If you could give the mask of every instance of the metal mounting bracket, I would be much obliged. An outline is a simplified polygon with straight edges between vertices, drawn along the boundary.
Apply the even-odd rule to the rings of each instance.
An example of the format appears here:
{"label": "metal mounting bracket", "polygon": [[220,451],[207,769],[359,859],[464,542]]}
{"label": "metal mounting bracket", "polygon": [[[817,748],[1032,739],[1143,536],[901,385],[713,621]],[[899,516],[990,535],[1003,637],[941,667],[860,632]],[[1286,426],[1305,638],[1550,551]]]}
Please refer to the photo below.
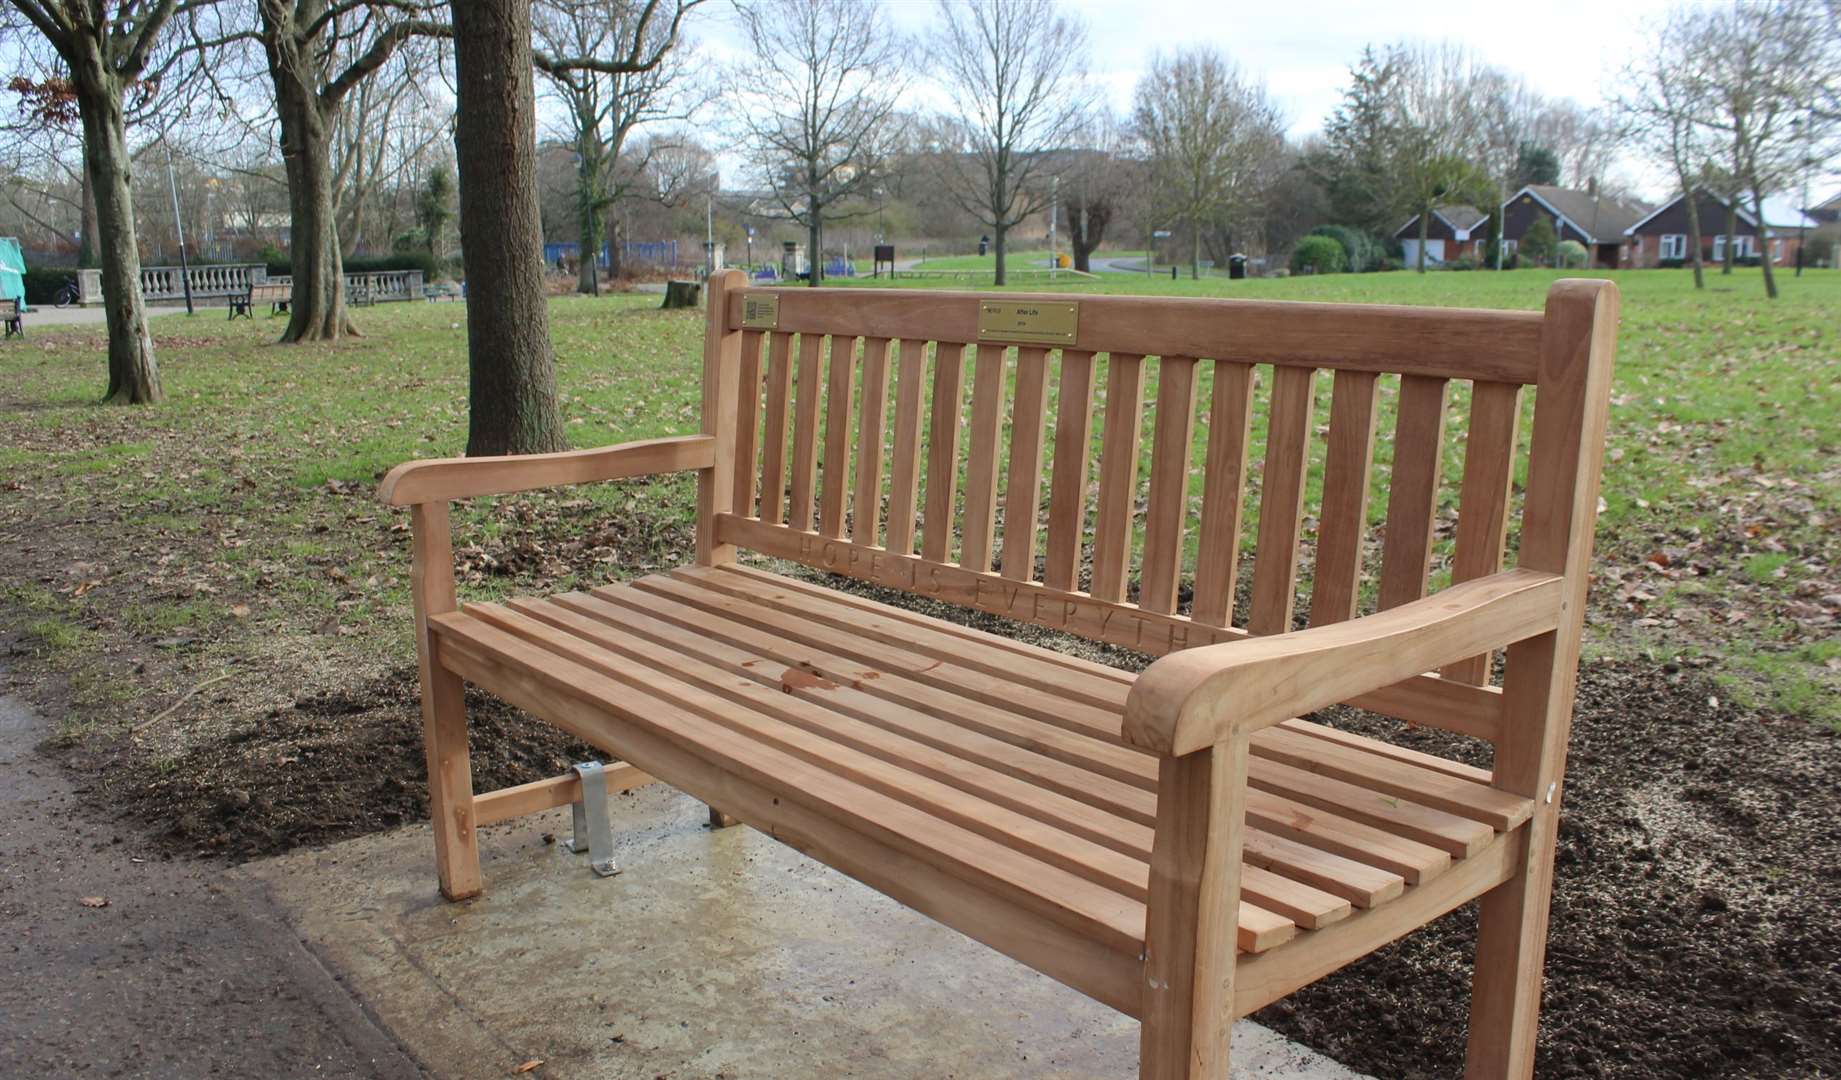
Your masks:
{"label": "metal mounting bracket", "polygon": [[600,761],[589,761],[572,766],[580,781],[580,796],[572,803],[573,834],[565,846],[573,853],[588,852],[590,866],[596,874],[605,877],[619,873],[613,852],[604,767]]}

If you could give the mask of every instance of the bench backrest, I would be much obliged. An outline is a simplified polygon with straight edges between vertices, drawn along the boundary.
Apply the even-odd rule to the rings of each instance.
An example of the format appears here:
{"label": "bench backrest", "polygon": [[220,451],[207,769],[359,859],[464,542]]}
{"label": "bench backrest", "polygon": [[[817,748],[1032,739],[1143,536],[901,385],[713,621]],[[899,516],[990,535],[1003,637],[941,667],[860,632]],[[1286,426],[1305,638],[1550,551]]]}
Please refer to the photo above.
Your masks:
{"label": "bench backrest", "polygon": [[19,316],[19,305],[17,300],[10,298],[0,298],[0,320],[9,320]]}
{"label": "bench backrest", "polygon": [[292,288],[290,284],[258,284],[250,286],[250,297],[252,301],[257,302],[291,298]]}
{"label": "bench backrest", "polygon": [[[718,437],[717,487],[703,498],[700,547],[732,545],[1150,653],[1349,619],[1426,596],[1441,534],[1450,535],[1449,582],[1495,573],[1519,521],[1519,565],[1575,576],[1582,595],[1603,436],[1617,290],[1606,281],[1558,281],[1543,313],[1154,297],[747,287],[739,273],[712,278],[705,379],[706,429]],[[1463,691],[1488,682],[1489,656],[1478,656],[1424,682],[1422,710],[1404,689],[1381,712],[1495,715],[1495,706]],[[1527,461],[1524,508],[1514,515],[1516,471]],[[1533,396],[1532,453],[1520,418]],[[1309,598],[1299,605],[1301,568]],[[1378,430],[1391,413],[1391,440]]]}

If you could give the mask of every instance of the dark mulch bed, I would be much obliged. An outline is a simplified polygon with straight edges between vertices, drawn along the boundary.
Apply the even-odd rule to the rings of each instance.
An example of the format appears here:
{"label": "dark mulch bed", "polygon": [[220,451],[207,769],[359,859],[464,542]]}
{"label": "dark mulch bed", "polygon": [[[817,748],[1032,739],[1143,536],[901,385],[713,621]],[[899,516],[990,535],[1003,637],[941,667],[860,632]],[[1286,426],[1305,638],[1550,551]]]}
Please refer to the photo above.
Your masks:
{"label": "dark mulch bed", "polygon": [[[1841,739],[1801,720],[1710,704],[1718,690],[1700,673],[1633,663],[1604,663],[1582,669],[1562,830],[1538,1071],[1541,1077],[1819,1076],[1841,1074],[1841,804]],[[157,770],[129,749],[84,751],[82,765],[126,816],[144,823],[172,850],[247,858],[372,832],[425,817],[424,767],[414,671],[404,671],[348,694],[303,700],[265,717],[242,734]],[[1356,1068],[1384,1077],[1453,1076],[1461,1072],[1475,922],[1467,908],[1260,1013],[1258,1019]],[[476,786],[483,790],[558,774],[592,751],[482,694],[469,700]],[[1346,711],[1332,722],[1475,761],[1475,743]]]}
{"label": "dark mulch bed", "polygon": [[[1539,1077],[1807,1077],[1841,1075],[1841,743],[1833,731],[1790,717],[1741,712],[1717,701],[1717,689],[1702,675],[1635,663],[1604,663],[1582,668],[1561,826],[1537,1069]],[[1384,1077],[1456,1076],[1461,1072],[1475,931],[1474,908],[1467,907],[1262,1011],[1256,1018],[1356,1068]],[[1422,730],[1397,734],[1402,743],[1456,755],[1466,740]],[[1373,734],[1399,728],[1390,722],[1349,713],[1335,722]]]}
{"label": "dark mulch bed", "polygon": [[[230,737],[202,745],[177,759],[154,765],[124,741],[107,748],[70,751],[123,816],[143,823],[163,846],[181,853],[255,858],[302,846],[325,844],[427,819],[428,807],[417,676],[411,668],[351,691],[299,700],[290,708],[276,710]],[[469,687],[467,698],[474,787],[484,791],[559,775],[576,762],[606,755],[490,696]]]}

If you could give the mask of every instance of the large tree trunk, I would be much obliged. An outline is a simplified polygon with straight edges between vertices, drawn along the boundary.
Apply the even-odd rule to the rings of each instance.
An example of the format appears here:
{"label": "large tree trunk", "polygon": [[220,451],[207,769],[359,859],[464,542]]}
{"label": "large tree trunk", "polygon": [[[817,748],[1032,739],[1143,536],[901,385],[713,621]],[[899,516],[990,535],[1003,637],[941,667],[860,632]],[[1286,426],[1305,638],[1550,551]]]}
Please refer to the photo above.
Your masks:
{"label": "large tree trunk", "polygon": [[1421,210],[1418,216],[1418,249],[1416,255],[1416,272],[1423,274],[1426,270],[1427,248],[1429,237],[1429,221],[1431,214],[1431,208],[1428,202]]}
{"label": "large tree trunk", "polygon": [[543,280],[542,237],[537,184],[530,0],[469,0],[452,8],[458,81],[456,131],[462,243],[470,300],[467,306],[470,383],[469,456],[557,451],[567,447],[555,387],[555,366]]}
{"label": "large tree trunk", "polygon": [[1759,249],[1760,261],[1767,297],[1774,300],[1778,297],[1778,290],[1774,278],[1769,238],[1765,234],[1765,219],[1762,207],[1762,202],[1754,183],[1753,189],[1752,208],[1758,231],[1757,241]]}
{"label": "large tree trunk", "polygon": [[1199,281],[1200,275],[1200,264],[1202,244],[1202,226],[1199,219],[1191,224],[1191,275],[1192,281]]}
{"label": "large tree trunk", "polygon": [[993,226],[993,249],[995,266],[994,285],[1001,286],[1006,284],[1006,263],[1008,226],[1000,221]]}
{"label": "large tree trunk", "polygon": [[347,316],[342,260],[333,190],[330,110],[323,106],[304,58],[295,54],[286,46],[292,39],[292,26],[268,24],[269,5],[264,4],[265,36],[280,125],[281,147],[289,187],[292,284],[289,322],[280,339],[283,343],[334,339],[357,332]]}
{"label": "large tree trunk", "polygon": [[108,332],[108,386],[104,401],[122,404],[157,403],[163,395],[143,301],[130,172],[131,159],[127,146],[120,88],[114,76],[105,70],[103,59],[91,50],[73,68],[84,135],[84,166],[96,203],[97,226],[96,253],[101,263],[104,314]]}

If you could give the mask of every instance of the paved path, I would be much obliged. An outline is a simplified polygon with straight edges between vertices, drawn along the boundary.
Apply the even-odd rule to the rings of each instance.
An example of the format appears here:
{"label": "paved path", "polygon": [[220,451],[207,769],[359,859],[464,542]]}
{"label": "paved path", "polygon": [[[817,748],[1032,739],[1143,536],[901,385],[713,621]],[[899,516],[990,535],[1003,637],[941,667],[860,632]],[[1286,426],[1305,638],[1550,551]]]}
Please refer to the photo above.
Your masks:
{"label": "paved path", "polygon": [[[60,309],[49,305],[34,307],[23,316],[28,335],[34,327],[58,325],[99,325],[105,321],[102,307],[85,308],[73,307]],[[185,314],[184,306],[150,306],[146,309],[149,317]],[[200,302],[195,305],[200,315],[225,310],[222,303],[212,305],[207,302]]]}
{"label": "paved path", "polygon": [[[558,841],[570,834],[570,813],[561,809],[481,830],[485,893],[463,904],[442,903],[434,890],[433,843],[427,826],[415,826],[250,864],[242,872],[265,882],[300,934],[429,1068],[448,1080],[491,1080],[537,1059],[547,1080],[690,1080],[828,1077],[855,1080],[1119,1080],[1137,1076],[1138,1024],[745,827],[710,832],[702,804],[656,784],[609,800],[620,875],[599,879]],[[1359,1080],[1356,1074],[1245,1020],[1234,1032],[1234,1080]]]}
{"label": "paved path", "polygon": [[[145,858],[133,835],[96,812],[62,767],[33,749],[48,735],[48,724],[14,699],[0,697],[0,1077],[419,1077],[426,1075],[376,1027],[279,918],[264,891],[207,863]],[[84,897],[106,898],[107,907],[85,907]]]}

